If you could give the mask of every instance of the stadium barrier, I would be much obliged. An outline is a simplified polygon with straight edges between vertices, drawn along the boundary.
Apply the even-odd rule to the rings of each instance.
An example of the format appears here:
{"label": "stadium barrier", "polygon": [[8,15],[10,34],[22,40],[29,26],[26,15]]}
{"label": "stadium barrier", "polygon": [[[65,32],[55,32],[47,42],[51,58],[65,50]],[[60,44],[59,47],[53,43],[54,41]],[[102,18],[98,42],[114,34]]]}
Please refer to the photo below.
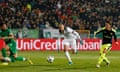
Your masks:
{"label": "stadium barrier", "polygon": [[[64,40],[60,39],[31,39],[28,38],[24,39],[17,39],[16,43],[17,41],[17,46],[18,50],[24,51],[28,50],[26,51],[33,50],[63,50],[64,49],[63,46],[62,41]],[[83,39],[83,45],[80,44],[78,40],[77,45],[78,50],[84,50],[82,51],[91,50],[93,51],[94,49],[95,51],[100,49],[101,43],[102,45],[102,40],[98,39]],[[120,45],[117,45],[113,42],[112,47],[111,51],[112,50],[120,50]],[[0,39],[0,48],[2,48],[5,44],[2,39],[1,41]],[[118,39],[119,44],[120,44],[120,39]],[[71,48],[68,49],[71,50]]]}

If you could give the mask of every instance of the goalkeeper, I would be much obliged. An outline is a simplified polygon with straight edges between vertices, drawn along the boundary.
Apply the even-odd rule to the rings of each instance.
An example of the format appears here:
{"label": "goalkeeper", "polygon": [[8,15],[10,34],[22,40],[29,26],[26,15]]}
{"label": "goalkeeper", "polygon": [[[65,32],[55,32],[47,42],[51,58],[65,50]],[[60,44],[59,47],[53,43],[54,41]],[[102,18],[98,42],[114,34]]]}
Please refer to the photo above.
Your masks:
{"label": "goalkeeper", "polygon": [[[1,52],[2,50],[3,61],[4,59],[5,63],[2,64],[5,65],[3,64],[8,65],[8,62],[6,62],[6,57],[7,59],[9,57],[10,58],[10,62],[13,62],[17,60],[20,61],[26,61],[26,60],[30,62],[31,63],[30,59],[23,57],[17,56],[17,53],[16,42],[14,38],[14,36],[10,29],[8,29],[6,24],[5,23],[1,23],[0,26],[1,32],[0,30],[0,35],[3,40],[4,40],[6,45],[5,44],[4,48],[2,48]],[[9,52],[9,55],[7,55],[7,52]]]}
{"label": "goalkeeper", "polygon": [[96,35],[97,34],[102,33],[103,37],[102,35],[102,45],[100,49],[100,56],[97,63],[96,67],[99,68],[101,63],[104,61],[105,61],[107,66],[108,64],[109,66],[110,62],[105,55],[106,55],[107,52],[111,49],[112,43],[112,39],[114,36],[114,42],[115,40],[116,44],[118,44],[116,34],[115,36],[115,31],[116,30],[112,29],[112,25],[108,22],[106,22],[105,25],[106,26],[102,29],[96,32],[95,33],[95,37]]}

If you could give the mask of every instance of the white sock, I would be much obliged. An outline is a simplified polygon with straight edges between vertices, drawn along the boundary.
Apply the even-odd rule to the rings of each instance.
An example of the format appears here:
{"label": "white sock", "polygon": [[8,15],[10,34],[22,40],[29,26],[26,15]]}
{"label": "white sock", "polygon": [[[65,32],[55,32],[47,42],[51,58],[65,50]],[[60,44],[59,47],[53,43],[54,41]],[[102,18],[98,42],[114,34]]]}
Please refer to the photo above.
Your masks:
{"label": "white sock", "polygon": [[70,55],[68,51],[65,51],[65,54],[69,62],[72,62]]}
{"label": "white sock", "polygon": [[74,49],[74,53],[77,53],[77,48],[72,48]]}
{"label": "white sock", "polygon": [[23,61],[26,61],[27,60],[24,56],[23,59]]}

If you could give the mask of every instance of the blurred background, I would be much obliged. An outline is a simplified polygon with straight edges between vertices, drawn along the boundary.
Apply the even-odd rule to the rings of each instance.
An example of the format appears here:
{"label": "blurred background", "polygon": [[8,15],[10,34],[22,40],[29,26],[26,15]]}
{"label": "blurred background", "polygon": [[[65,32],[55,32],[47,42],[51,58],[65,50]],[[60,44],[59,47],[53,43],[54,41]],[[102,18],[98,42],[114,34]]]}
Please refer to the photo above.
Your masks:
{"label": "blurred background", "polygon": [[92,38],[93,36],[94,31],[98,30],[104,26],[105,21],[109,21],[108,20],[112,23],[113,27],[113,28],[117,30],[117,35],[119,39],[120,37],[120,0],[0,0],[0,21],[6,22],[9,28],[11,28],[17,38],[56,38],[58,33],[58,24],[61,23],[65,24],[65,25],[70,27],[76,30],[80,33],[82,38]]}

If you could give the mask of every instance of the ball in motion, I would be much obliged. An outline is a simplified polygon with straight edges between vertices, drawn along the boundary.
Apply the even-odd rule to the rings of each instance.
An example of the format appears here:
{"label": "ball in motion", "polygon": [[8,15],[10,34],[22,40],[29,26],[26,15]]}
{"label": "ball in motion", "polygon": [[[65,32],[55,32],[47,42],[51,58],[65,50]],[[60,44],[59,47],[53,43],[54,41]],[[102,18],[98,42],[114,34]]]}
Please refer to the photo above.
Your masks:
{"label": "ball in motion", "polygon": [[53,57],[55,56],[48,56],[47,58],[47,62],[52,63],[53,63],[55,58]]}

